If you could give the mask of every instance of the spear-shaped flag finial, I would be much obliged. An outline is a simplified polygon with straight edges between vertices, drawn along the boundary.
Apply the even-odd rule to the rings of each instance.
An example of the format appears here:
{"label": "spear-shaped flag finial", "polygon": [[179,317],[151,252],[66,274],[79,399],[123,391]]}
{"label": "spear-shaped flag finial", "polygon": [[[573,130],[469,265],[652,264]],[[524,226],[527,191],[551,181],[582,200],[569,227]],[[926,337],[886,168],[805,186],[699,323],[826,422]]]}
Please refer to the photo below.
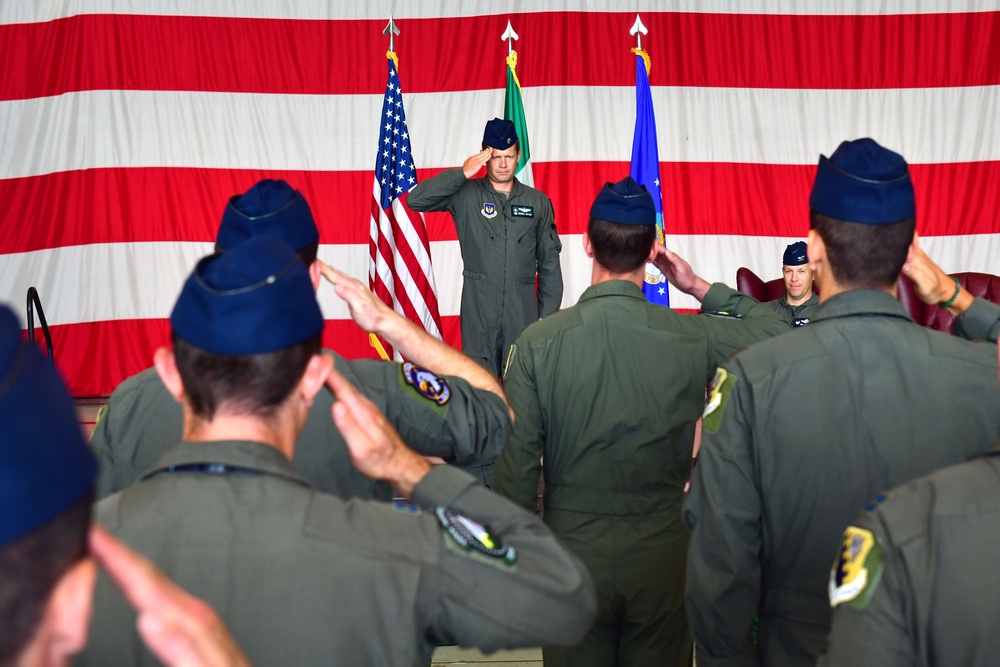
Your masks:
{"label": "spear-shaped flag finial", "polygon": [[512,47],[513,40],[517,40],[520,38],[517,34],[513,29],[509,20],[507,24],[506,29],[501,38],[503,40],[507,41],[508,45],[508,57],[513,51],[513,45]]}
{"label": "spear-shaped flag finial", "polygon": [[637,13],[636,19],[630,30],[630,34],[636,35],[637,41],[637,49],[642,50],[641,40],[641,36],[647,33],[647,29],[642,23],[639,15]]}
{"label": "spear-shaped flag finial", "polygon": [[383,34],[389,35],[390,40],[389,51],[394,52],[394,36],[401,34],[393,19],[391,14],[388,23],[386,27],[383,31]]}

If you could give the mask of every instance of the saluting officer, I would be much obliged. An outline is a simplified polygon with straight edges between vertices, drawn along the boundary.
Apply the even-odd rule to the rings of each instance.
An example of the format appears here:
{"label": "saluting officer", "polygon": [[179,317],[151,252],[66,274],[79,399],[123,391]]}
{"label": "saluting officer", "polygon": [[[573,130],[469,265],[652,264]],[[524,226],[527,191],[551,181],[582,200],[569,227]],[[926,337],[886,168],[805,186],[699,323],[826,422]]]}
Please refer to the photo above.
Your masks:
{"label": "saluting officer", "polygon": [[[507,647],[574,643],[590,625],[596,605],[592,581],[581,563],[565,550],[537,518],[481,487],[464,471],[448,465],[434,466],[404,444],[377,408],[340,375],[319,346],[324,323],[307,269],[284,243],[260,236],[200,261],[185,283],[171,315],[172,346],[156,351],[156,368],[171,395],[184,404],[183,440],[167,450],[137,484],[96,504],[96,517],[112,532],[150,558],[181,585],[216,608],[254,665],[427,665],[435,645],[456,643],[489,651]],[[314,491],[291,465],[297,436],[325,383],[337,397],[331,414],[348,445],[351,460],[365,475],[392,483],[413,505],[339,498]],[[97,585],[90,643],[82,665],[153,665],[152,656],[143,651],[128,604],[103,579]]]}
{"label": "saluting officer", "polygon": [[[808,252],[821,302],[809,325],[745,350],[723,366],[723,375],[704,419],[703,440],[683,515],[692,532],[687,568],[687,606],[701,667],[744,663],[793,667],[814,664],[831,624],[827,588],[830,563],[838,551],[842,533],[858,509],[883,490],[958,461],[986,447],[1000,435],[1000,394],[995,347],[966,341],[916,325],[896,298],[896,283],[903,264],[914,251],[915,199],[907,163],[901,156],[866,138],[842,143],[830,158],[821,157],[811,195]],[[751,630],[755,613],[759,613],[759,644],[753,644]]]}

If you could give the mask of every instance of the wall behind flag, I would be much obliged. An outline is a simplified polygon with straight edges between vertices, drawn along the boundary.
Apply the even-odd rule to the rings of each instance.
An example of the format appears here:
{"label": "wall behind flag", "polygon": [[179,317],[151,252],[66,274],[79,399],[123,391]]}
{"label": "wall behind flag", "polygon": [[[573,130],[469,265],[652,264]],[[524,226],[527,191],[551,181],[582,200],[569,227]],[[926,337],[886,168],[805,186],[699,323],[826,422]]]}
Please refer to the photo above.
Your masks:
{"label": "wall behind flag", "polygon": [[[783,246],[806,235],[808,191],[819,153],[831,154],[841,140],[870,135],[910,160],[918,198],[918,227],[927,249],[946,269],[1000,273],[1000,128],[1000,6],[984,1],[906,3],[860,0],[845,8],[812,0],[773,3],[760,0],[634,1],[622,12],[593,12],[588,0],[561,0],[544,11],[514,14],[521,2],[462,3],[450,0],[408,2],[403,14],[387,0],[362,3],[307,0],[221,0],[207,5],[193,0],[81,0],[71,5],[53,0],[0,3],[0,40],[5,52],[0,89],[0,298],[23,311],[26,288],[37,285],[54,332],[58,363],[76,395],[107,393],[124,377],[149,365],[153,349],[167,341],[169,311],[185,274],[211,246],[226,199],[263,177],[284,178],[307,195],[321,229],[321,258],[363,280],[367,272],[373,154],[385,84],[386,20],[392,11],[403,34],[396,40],[414,157],[422,180],[478,151],[484,122],[503,113],[507,44],[499,38],[510,19],[517,30],[518,73],[530,133],[535,184],[552,198],[564,246],[565,306],[574,303],[589,281],[589,263],[579,246],[590,202],[602,184],[628,174],[635,110],[635,66],[629,29],[640,11],[654,65],[649,75],[656,118],[667,241],[708,279],[733,282],[739,265],[776,278]],[[429,213],[427,220],[445,339],[457,344],[461,259],[449,215]],[[326,343],[351,356],[373,356],[367,340],[330,289],[319,290],[327,325]],[[673,307],[696,308],[692,299],[672,292]]]}

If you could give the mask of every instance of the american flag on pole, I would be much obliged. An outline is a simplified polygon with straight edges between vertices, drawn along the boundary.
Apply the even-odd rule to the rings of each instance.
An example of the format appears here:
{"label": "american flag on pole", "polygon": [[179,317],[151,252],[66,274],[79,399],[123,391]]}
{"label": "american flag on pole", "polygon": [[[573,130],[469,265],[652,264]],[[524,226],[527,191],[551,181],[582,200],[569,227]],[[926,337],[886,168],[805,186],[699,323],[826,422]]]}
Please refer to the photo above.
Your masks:
{"label": "american flag on pole", "polygon": [[[417,183],[416,167],[413,160],[398,74],[398,57],[390,50],[387,54],[388,78],[382,109],[380,131],[374,177],[371,223],[369,286],[381,300],[437,338],[441,339],[441,321],[426,229],[422,216],[406,207],[406,195]],[[371,343],[384,359],[393,358],[392,349],[374,334],[370,334]]]}

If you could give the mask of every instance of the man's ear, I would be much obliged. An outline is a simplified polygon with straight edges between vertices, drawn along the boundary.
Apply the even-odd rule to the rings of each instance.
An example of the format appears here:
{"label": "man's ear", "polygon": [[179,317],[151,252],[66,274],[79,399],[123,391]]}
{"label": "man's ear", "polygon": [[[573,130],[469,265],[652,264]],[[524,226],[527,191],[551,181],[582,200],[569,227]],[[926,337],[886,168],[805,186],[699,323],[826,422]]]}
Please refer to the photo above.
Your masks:
{"label": "man's ear", "polygon": [[326,380],[329,375],[334,363],[333,358],[327,354],[321,353],[312,356],[300,381],[299,386],[299,392],[310,407],[315,396],[325,385]]}
{"label": "man's ear", "polygon": [[649,255],[645,263],[653,263],[656,257],[657,253],[657,247],[658,241],[654,238],[652,245],[651,243],[650,251]]}
{"label": "man's ear", "polygon": [[318,258],[313,261],[308,270],[310,279],[312,283],[314,291],[317,291],[322,277],[321,266],[320,260]]}
{"label": "man's ear", "polygon": [[583,248],[587,257],[593,259],[594,256],[591,242],[589,238],[589,234],[585,231],[582,237]]}
{"label": "man's ear", "polygon": [[182,380],[177,367],[174,353],[172,349],[166,347],[162,347],[157,349],[154,355],[154,365],[160,378],[169,392],[177,402],[181,402],[185,393]]}
{"label": "man's ear", "polygon": [[81,651],[86,644],[96,572],[96,564],[91,558],[87,557],[74,564],[58,581],[50,596],[43,618],[42,623],[47,625],[47,633],[50,639],[49,645],[45,650],[46,664],[58,665],[69,664],[70,657]]}
{"label": "man's ear", "polygon": [[905,263],[911,262],[915,254],[919,249],[919,238],[918,234],[915,230],[914,233],[913,238],[909,246]]}
{"label": "man's ear", "polygon": [[815,274],[819,267],[824,264],[826,259],[825,244],[821,236],[813,228],[808,232],[807,249],[807,256],[810,267]]}

